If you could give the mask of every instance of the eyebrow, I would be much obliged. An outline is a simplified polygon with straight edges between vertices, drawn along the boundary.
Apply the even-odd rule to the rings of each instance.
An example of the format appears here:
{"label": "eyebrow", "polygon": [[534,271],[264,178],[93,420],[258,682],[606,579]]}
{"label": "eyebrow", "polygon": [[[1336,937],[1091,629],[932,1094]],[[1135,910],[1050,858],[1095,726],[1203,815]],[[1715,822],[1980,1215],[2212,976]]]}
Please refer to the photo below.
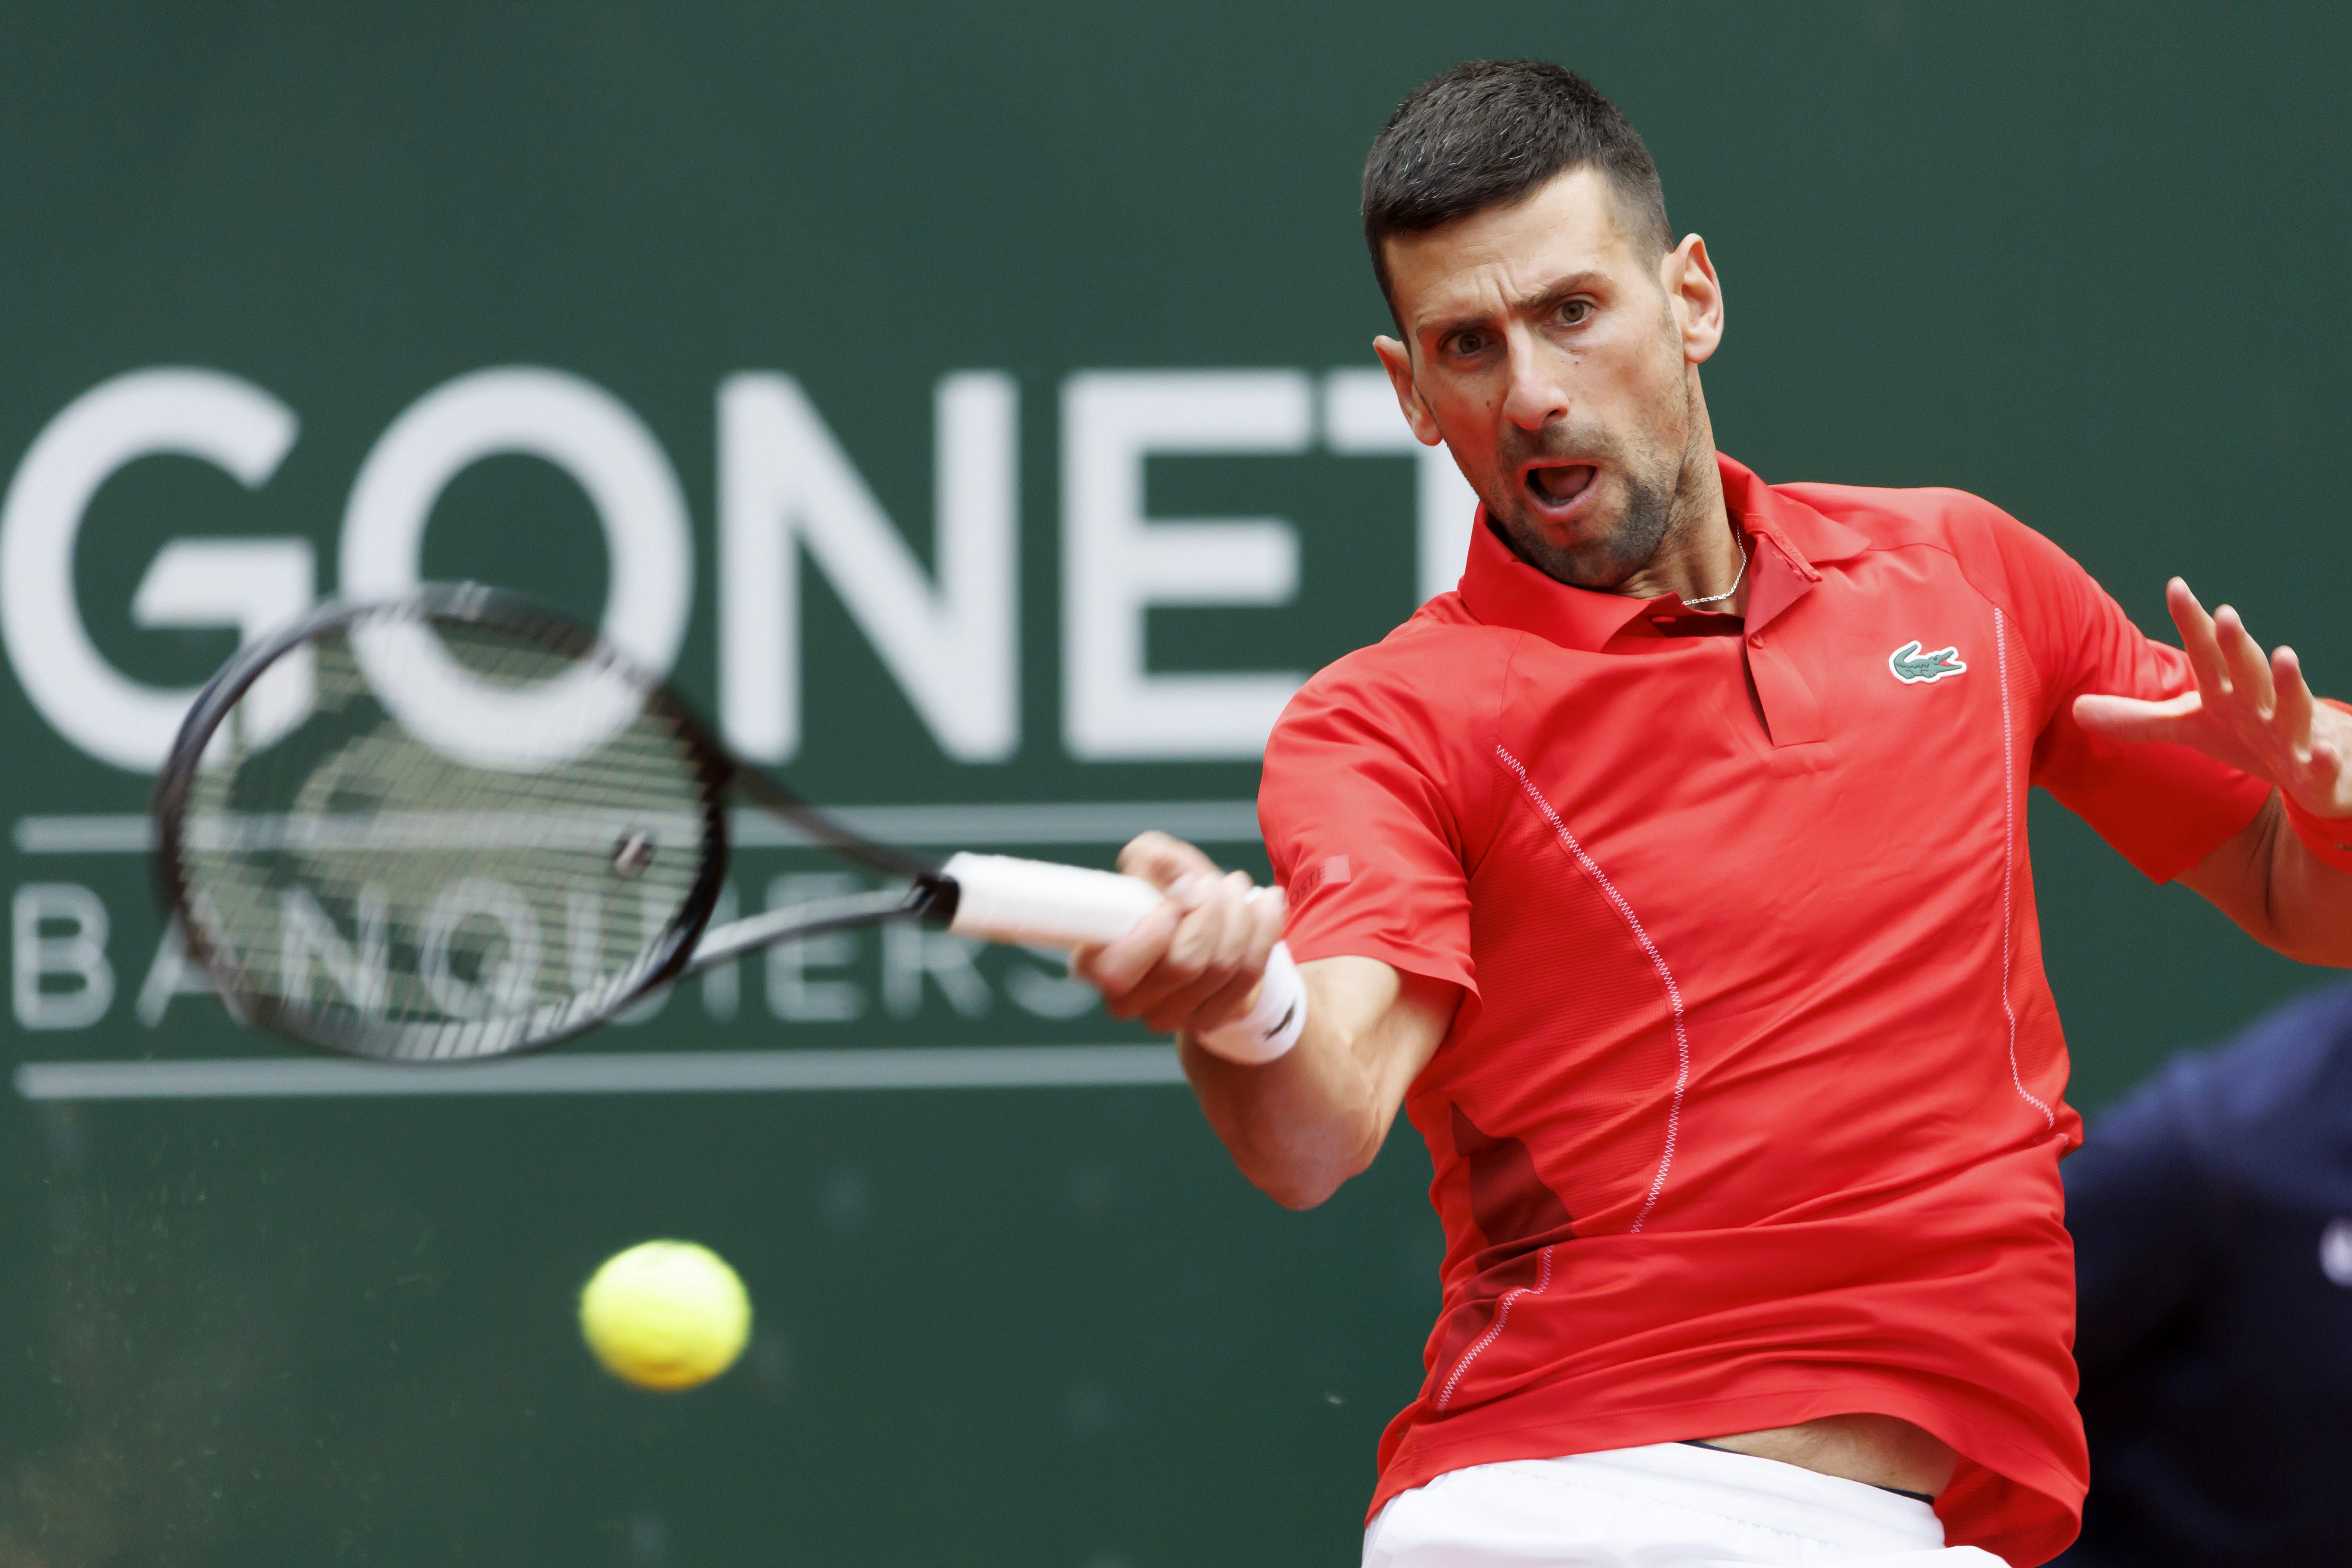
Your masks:
{"label": "eyebrow", "polygon": [[[1588,268],[1553,283],[1536,294],[1515,300],[1508,306],[1509,314],[1527,315],[1539,313],[1605,279],[1601,272]],[[1421,327],[1422,335],[1441,339],[1454,332],[1485,323],[1489,318],[1484,311],[1443,319]]]}

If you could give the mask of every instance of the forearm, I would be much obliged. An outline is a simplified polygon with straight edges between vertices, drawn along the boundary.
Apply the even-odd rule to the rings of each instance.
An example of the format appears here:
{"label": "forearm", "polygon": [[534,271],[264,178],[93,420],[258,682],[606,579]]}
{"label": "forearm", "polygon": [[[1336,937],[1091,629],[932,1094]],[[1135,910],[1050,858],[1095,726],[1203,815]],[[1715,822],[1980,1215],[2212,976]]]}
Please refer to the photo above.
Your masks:
{"label": "forearm", "polygon": [[1460,994],[1454,988],[1409,977],[1368,959],[1333,959],[1300,966],[1309,994],[1306,1028],[1296,1047],[1272,1062],[1252,1066],[1226,1060],[1181,1037],[1181,1060],[1208,1120],[1248,1180],[1287,1207],[1314,1207],[1370,1163],[1383,1142],[1408,1087],[1442,1039]]}
{"label": "forearm", "polygon": [[[2280,818],[2271,831],[2273,841],[2271,921],[2278,939],[2271,943],[2278,951],[2305,963],[2352,968],[2352,873],[2323,860],[2288,824],[2276,796],[2264,811]],[[2345,836],[2352,838],[2352,823],[2347,823]]]}
{"label": "forearm", "polygon": [[1274,1062],[1250,1067],[1214,1057],[1185,1037],[1180,1043],[1182,1064],[1207,1119],[1246,1178],[1277,1201],[1294,1209],[1316,1206],[1371,1162],[1388,1127],[1349,1043],[1334,1037],[1336,1031],[1311,1019],[1297,1047]]}
{"label": "forearm", "polygon": [[2323,966],[2352,968],[2352,874],[2325,863],[2295,834],[2275,793],[2247,829],[2215,850],[2182,881],[2207,897],[2258,942],[2298,962]]}
{"label": "forearm", "polygon": [[[1112,1014],[1178,1037],[1181,1061],[1211,1123],[1249,1180],[1286,1206],[1313,1207],[1372,1161],[1411,1084],[1444,1039],[1463,993],[1459,985],[1408,973],[1369,956],[1336,956],[1272,968],[1286,910],[1279,891],[1267,898],[1241,873],[1222,873],[1197,848],[1157,832],[1139,836],[1120,855],[1121,871],[1148,879],[1168,894],[1120,939],[1074,953],[1073,969],[1099,987]],[[1283,990],[1304,992],[1301,1033],[1286,1051],[1281,1021],[1297,1016]]]}

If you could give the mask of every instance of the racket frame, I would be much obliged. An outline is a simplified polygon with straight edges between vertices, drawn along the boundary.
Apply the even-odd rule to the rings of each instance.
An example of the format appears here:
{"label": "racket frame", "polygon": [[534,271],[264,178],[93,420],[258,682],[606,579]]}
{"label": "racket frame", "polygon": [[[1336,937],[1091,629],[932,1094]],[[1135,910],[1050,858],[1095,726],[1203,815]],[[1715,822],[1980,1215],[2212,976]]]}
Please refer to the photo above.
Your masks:
{"label": "racket frame", "polygon": [[[814,810],[772,778],[733,759],[687,702],[582,624],[506,590],[465,582],[425,585],[396,600],[331,601],[242,649],[199,691],[176,735],[152,796],[157,890],[185,946],[237,1021],[342,1053],[379,1059],[420,1059],[383,1047],[389,1032],[415,1028],[418,1035],[500,1025],[518,1033],[519,1043],[436,1059],[489,1060],[543,1048],[592,1027],[667,984],[780,941],[906,917],[944,925],[954,914],[959,889],[929,862],[856,837]],[[452,622],[509,632],[556,656],[593,661],[629,680],[685,746],[701,797],[701,861],[688,892],[634,973],[572,999],[572,1017],[534,1037],[526,1037],[537,1015],[478,1024],[341,1026],[328,1015],[296,1009],[240,983],[242,965],[215,947],[193,909],[184,860],[186,814],[208,746],[247,692],[280,658],[324,634],[381,616],[424,624]],[[730,792],[793,824],[821,847],[912,885],[750,917],[708,931],[730,861],[727,801]]]}

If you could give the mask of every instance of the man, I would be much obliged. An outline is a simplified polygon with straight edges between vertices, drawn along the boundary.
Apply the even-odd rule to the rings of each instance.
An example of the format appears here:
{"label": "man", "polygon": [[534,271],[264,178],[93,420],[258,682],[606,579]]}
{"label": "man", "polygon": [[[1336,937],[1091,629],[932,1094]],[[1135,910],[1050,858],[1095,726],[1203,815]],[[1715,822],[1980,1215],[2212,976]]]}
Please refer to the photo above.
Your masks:
{"label": "man", "polygon": [[2094,1124],[2084,1150],[2064,1166],[2069,1224],[2075,1239],[2080,1314],[2075,1349],[2094,1469],[2081,1538],[2063,1560],[2072,1568],[2304,1568],[2345,1555],[2344,1479],[2352,1467],[2352,987],[2337,985],[2273,1011],[2219,1052],[2185,1054]]}
{"label": "man", "polygon": [[1597,91],[1559,68],[1522,61],[1464,65],[1409,96],[1374,142],[1364,175],[1365,234],[1399,332],[1374,344],[1419,438],[1445,444],[1483,501],[1461,587],[1311,680],[1282,717],[1265,755],[1260,816],[1286,907],[1164,835],[1138,839],[1122,862],[1171,894],[1132,934],[1080,960],[1117,1011],[1175,1034],[1205,1113],[1249,1178],[1286,1205],[1313,1205],[1371,1160],[1401,1107],[1428,1142],[1448,1247],[1423,1394],[1383,1436],[1365,1563],[1406,1568],[1503,1563],[2042,1563],[2074,1535],[2085,1470],[2069,1354],[2073,1280],[2057,1164],[2078,1133],[2038,938],[2023,832],[2028,784],[2049,788],[2151,878],[2184,879],[2263,942],[2315,963],[2352,963],[2352,793],[2341,775],[2352,720],[2315,704],[2288,651],[2264,658],[2231,610],[2210,618],[2177,581],[2169,599],[2188,652],[2150,644],[2067,556],[1987,503],[1961,493],[1771,485],[1716,450],[1699,373],[1724,334],[1724,293],[1702,238],[1675,240],[1640,137]]}

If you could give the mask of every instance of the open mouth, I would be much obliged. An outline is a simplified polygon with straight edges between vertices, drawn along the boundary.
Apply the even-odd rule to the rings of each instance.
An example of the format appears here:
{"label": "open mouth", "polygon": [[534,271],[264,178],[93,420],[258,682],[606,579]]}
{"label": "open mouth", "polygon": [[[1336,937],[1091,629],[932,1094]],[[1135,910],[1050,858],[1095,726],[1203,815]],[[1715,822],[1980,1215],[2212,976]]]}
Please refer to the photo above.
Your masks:
{"label": "open mouth", "polygon": [[1560,463],[1531,466],[1522,473],[1522,483],[1529,497],[1544,510],[1556,512],[1567,510],[1586,498],[1598,480],[1598,468],[1591,464]]}

